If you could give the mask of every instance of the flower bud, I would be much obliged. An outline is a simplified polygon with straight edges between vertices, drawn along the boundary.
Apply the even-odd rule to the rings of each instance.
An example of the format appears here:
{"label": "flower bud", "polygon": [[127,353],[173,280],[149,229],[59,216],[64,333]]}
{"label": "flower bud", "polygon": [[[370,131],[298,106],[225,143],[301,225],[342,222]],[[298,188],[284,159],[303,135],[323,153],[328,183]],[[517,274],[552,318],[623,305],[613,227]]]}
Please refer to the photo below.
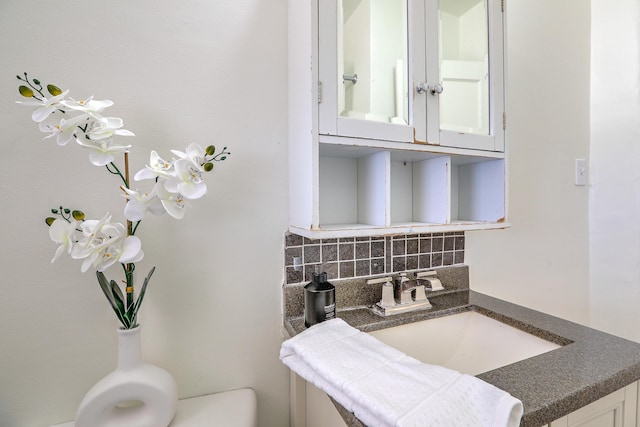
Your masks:
{"label": "flower bud", "polygon": [[48,84],[47,87],[48,90],[51,95],[56,96],[61,94],[62,92],[62,90],[56,86],[51,84]]}
{"label": "flower bud", "polygon": [[210,145],[206,147],[206,154],[210,156],[214,154],[215,152],[215,146],[211,145]]}
{"label": "flower bud", "polygon": [[210,172],[213,168],[213,163],[209,162],[208,162],[204,164],[203,167],[206,172]]}
{"label": "flower bud", "polygon": [[19,91],[22,96],[29,98],[34,96],[34,91],[29,88],[25,86],[21,85],[20,87],[19,85]]}
{"label": "flower bud", "polygon": [[77,210],[73,210],[72,212],[72,216],[75,220],[80,221],[84,220],[85,216],[85,214],[81,211]]}
{"label": "flower bud", "polygon": [[56,218],[51,217],[47,217],[45,220],[46,224],[49,226],[51,226],[56,219]]}

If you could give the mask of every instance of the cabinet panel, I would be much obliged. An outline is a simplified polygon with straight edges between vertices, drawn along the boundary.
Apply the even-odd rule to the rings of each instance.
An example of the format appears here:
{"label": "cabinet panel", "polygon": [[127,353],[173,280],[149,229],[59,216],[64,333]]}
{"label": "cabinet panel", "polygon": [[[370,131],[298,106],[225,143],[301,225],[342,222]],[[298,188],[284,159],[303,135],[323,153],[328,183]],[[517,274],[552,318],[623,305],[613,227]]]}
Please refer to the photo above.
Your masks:
{"label": "cabinet panel", "polygon": [[358,223],[370,224],[383,227],[388,225],[389,192],[388,177],[390,167],[389,162],[389,152],[380,152],[358,159]]}
{"label": "cabinet panel", "polygon": [[404,225],[417,227],[438,224],[445,224],[449,222],[449,213],[450,181],[449,170],[450,158],[446,156],[439,156],[425,160],[407,161],[391,161],[391,226],[398,226]]}
{"label": "cabinet panel", "polygon": [[347,425],[325,392],[322,391],[310,383],[306,382],[306,427],[347,427]]}
{"label": "cabinet panel", "polygon": [[451,158],[447,156],[446,156],[415,162],[413,171],[414,183],[413,193],[415,202],[413,207],[414,217],[417,221],[429,223],[449,223],[450,209],[449,211],[450,199],[450,184],[451,180],[450,173]]}
{"label": "cabinet panel", "polygon": [[320,222],[321,228],[328,228],[365,227],[369,226],[384,227],[387,223],[389,190],[388,186],[389,162],[389,153],[383,151],[359,157],[348,157],[320,156],[320,182],[319,186]]}
{"label": "cabinet panel", "polygon": [[391,204],[390,208],[391,218],[391,224],[409,223],[413,222],[413,164],[403,161],[391,161],[391,174],[390,178],[391,188]]}
{"label": "cabinet panel", "polygon": [[638,383],[636,382],[628,386],[606,396],[573,412],[568,415],[549,424],[548,427],[635,427],[637,424],[637,413]]}
{"label": "cabinet panel", "polygon": [[349,158],[320,157],[320,221],[322,225],[329,224],[336,224],[357,223],[358,213],[358,178],[357,159]]}
{"label": "cabinet panel", "polygon": [[505,179],[504,160],[498,159],[477,161],[465,159],[453,164],[452,168],[451,203],[451,221],[480,221],[495,222],[504,221],[505,215]]}

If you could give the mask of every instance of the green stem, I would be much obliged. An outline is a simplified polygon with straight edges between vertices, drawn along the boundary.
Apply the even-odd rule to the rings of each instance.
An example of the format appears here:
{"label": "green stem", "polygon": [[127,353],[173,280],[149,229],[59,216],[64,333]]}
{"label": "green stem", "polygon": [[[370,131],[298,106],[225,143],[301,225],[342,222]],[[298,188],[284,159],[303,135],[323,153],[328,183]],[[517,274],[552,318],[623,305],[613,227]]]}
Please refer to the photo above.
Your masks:
{"label": "green stem", "polygon": [[[127,310],[135,303],[134,294],[134,281],[133,272],[135,268],[134,264],[130,263],[126,265],[125,272],[127,279],[126,300]],[[130,178],[129,173],[129,157],[127,151],[124,154],[124,164],[125,172],[124,176],[113,162],[111,163],[123,181],[126,188],[129,189],[129,182]],[[132,225],[131,221],[127,220],[127,235],[130,236],[134,234],[135,230]],[[139,224],[139,220],[136,225],[136,229]]]}
{"label": "green stem", "polygon": [[223,148],[222,152],[218,153],[210,159],[217,162],[225,159],[221,159],[221,157],[225,157],[231,153],[225,150],[227,150],[227,147],[223,147]]}
{"label": "green stem", "polygon": [[135,235],[136,232],[139,225],[140,225],[141,221],[137,221],[133,227],[130,233],[130,235]]}
{"label": "green stem", "polygon": [[129,309],[129,308],[134,302],[134,275],[135,265],[131,263],[126,264],[122,264],[126,280],[126,286],[125,290],[126,294],[126,307],[125,311]]}
{"label": "green stem", "polygon": [[[37,92],[44,98],[44,94],[42,90],[43,88],[41,84],[38,84],[38,87],[34,86],[30,80],[28,76],[27,72],[24,72],[24,79],[19,76],[17,76],[19,80],[26,82],[31,88]],[[33,98],[38,99],[36,100],[42,101],[42,99],[40,99],[34,96]]]}
{"label": "green stem", "polygon": [[128,181],[119,169],[115,163],[111,162],[109,164],[105,166],[110,173],[119,176],[123,182],[126,188],[129,188],[129,184]]}

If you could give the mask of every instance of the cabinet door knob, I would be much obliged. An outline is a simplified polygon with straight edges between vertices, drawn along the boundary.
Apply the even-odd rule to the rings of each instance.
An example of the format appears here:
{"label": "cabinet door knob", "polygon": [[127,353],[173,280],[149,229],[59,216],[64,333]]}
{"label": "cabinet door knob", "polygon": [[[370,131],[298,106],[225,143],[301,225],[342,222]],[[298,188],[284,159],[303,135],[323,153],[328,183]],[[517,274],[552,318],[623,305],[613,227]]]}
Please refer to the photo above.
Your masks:
{"label": "cabinet door knob", "polygon": [[441,84],[437,84],[434,86],[430,87],[430,91],[432,95],[437,95],[442,93],[443,92],[443,88]]}
{"label": "cabinet door knob", "polygon": [[352,82],[355,85],[357,83],[358,79],[358,75],[356,74],[352,75],[343,75],[343,83],[345,83],[348,81]]}
{"label": "cabinet door knob", "polygon": [[417,85],[416,89],[417,93],[422,94],[427,92],[428,91],[433,95],[437,95],[442,93],[443,92],[443,88],[441,84],[437,84],[433,86],[427,85],[426,82],[423,82],[418,85]]}

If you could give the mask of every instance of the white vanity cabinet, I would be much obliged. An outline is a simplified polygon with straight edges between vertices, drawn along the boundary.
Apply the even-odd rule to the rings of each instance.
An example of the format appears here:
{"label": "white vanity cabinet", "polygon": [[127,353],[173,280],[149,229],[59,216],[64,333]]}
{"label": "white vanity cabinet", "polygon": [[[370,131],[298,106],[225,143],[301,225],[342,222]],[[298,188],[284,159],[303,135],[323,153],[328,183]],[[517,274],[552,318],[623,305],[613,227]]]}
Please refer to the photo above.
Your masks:
{"label": "white vanity cabinet", "polygon": [[507,227],[504,110],[503,10],[501,0],[289,0],[289,153],[290,231],[311,238],[322,238],[422,232],[428,233],[477,229],[502,228]]}
{"label": "white vanity cabinet", "polygon": [[[546,425],[546,427],[637,427],[637,411],[640,407],[638,403],[638,382],[633,383]],[[311,384],[298,377],[292,373],[292,396],[295,396],[292,407],[292,427],[314,427],[329,426],[343,427],[347,426],[331,401],[326,394]]]}
{"label": "white vanity cabinet", "polygon": [[547,427],[633,427],[637,426],[638,393],[638,382],[634,382],[626,387],[618,390],[568,415],[550,423]]}

